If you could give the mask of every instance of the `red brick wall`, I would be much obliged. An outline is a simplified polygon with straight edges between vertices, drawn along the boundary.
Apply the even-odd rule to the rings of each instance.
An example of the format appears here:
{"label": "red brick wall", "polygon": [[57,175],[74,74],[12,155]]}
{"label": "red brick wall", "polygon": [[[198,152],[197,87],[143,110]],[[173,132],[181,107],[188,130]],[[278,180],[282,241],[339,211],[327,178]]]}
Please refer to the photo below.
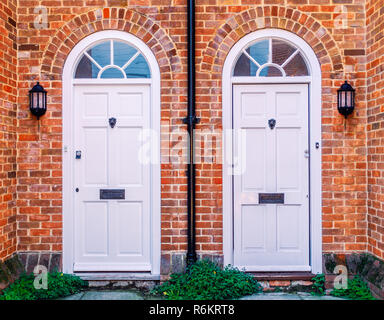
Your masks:
{"label": "red brick wall", "polygon": [[13,254],[16,249],[16,211],[15,204],[16,196],[15,192],[16,174],[16,117],[17,77],[16,25],[16,0],[6,0],[0,2],[0,262]]}
{"label": "red brick wall", "polygon": [[[183,33],[176,30],[180,26],[178,9],[174,7],[172,15],[174,22],[170,21],[170,15],[163,15],[164,24],[174,26],[175,37],[170,38],[159,22],[149,19],[144,15],[159,10],[155,7],[141,8],[140,12],[119,8],[89,9],[80,2],[78,6],[70,6],[62,8],[50,7],[48,16],[49,28],[40,30],[30,29],[30,23],[34,17],[29,14],[31,1],[21,1],[19,9],[20,35],[19,50],[26,54],[25,58],[20,59],[20,74],[21,79],[19,100],[20,106],[20,127],[18,145],[20,152],[18,182],[19,187],[18,202],[18,250],[23,251],[34,251],[39,250],[60,251],[62,247],[62,214],[61,199],[62,159],[61,155],[62,145],[61,73],[66,56],[78,41],[95,31],[106,29],[124,30],[137,36],[147,43],[154,53],[160,65],[162,93],[162,123],[169,123],[173,129],[184,126],[180,119],[186,115],[185,92],[185,72],[180,61],[186,55],[182,48],[178,54],[174,41],[184,37]],[[162,165],[162,198],[163,228],[162,241],[164,250],[180,250],[185,249],[184,229],[186,216],[185,212],[186,194],[184,186],[186,182],[185,173],[185,166]],[[27,92],[35,80],[39,79],[48,92],[48,112],[41,120],[39,133],[36,120],[32,118],[27,107]]]}
{"label": "red brick wall", "polygon": [[368,110],[368,162],[369,160],[368,173],[369,190],[368,199],[368,248],[370,252],[384,260],[384,1],[380,0],[372,0],[367,2],[367,88]]}
{"label": "red brick wall", "polygon": [[[289,0],[289,6],[223,6],[219,8],[207,5],[198,17],[204,21],[199,21],[200,45],[204,53],[198,78],[201,82],[198,93],[204,92],[203,102],[199,104],[199,110],[203,115],[202,124],[219,123],[221,116],[221,97],[213,93],[220,92],[221,82],[221,71],[228,49],[242,36],[259,28],[270,27],[286,29],[298,34],[312,46],[321,64],[323,77],[322,100],[323,190],[323,251],[329,252],[366,251],[366,198],[367,194],[366,161],[366,136],[365,132],[366,116],[365,89],[365,22],[364,5],[359,3],[347,4],[348,16],[347,28],[333,27],[339,14],[334,14],[335,5],[325,2],[310,1],[314,5],[298,5]],[[348,79],[357,90],[357,111],[349,118],[344,127],[344,119],[337,113],[336,92],[344,79]],[[220,194],[213,194],[212,199],[220,199]],[[216,173],[212,169],[211,176]],[[208,38],[209,43],[207,48],[206,42]],[[210,117],[215,116],[214,122]]]}
{"label": "red brick wall", "polygon": [[[365,47],[365,2],[360,0],[198,0],[196,9],[197,71],[197,113],[202,120],[197,129],[221,129],[221,72],[225,58],[232,45],[244,35],[260,28],[270,27],[286,29],[298,34],[310,44],[316,53],[322,66],[323,192],[323,247],[326,252],[363,251],[367,249],[367,224],[366,220],[367,202],[366,106],[365,73],[366,64]],[[173,128],[185,128],[181,121],[186,114],[186,0],[123,0],[47,1],[48,15],[48,27],[40,30],[33,28],[33,8],[41,2],[36,0],[19,0],[18,12],[19,84],[18,179],[18,250],[60,251],[62,239],[61,189],[62,169],[61,71],[67,54],[81,38],[97,30],[116,29],[132,32],[145,41],[154,52],[162,69],[162,120],[171,124]],[[219,163],[201,165],[197,166],[197,247],[199,251],[222,254],[222,168]],[[162,249],[164,253],[186,249],[186,188],[185,165],[162,164]],[[41,119],[40,132],[35,119],[28,113],[27,92],[36,80],[40,80],[49,93],[49,112]],[[357,89],[357,109],[346,123],[336,110],[336,91],[345,78]],[[340,28],[340,6],[346,6],[348,20],[346,28]],[[108,7],[120,7],[111,9],[97,10]],[[169,143],[163,140],[163,146]]]}

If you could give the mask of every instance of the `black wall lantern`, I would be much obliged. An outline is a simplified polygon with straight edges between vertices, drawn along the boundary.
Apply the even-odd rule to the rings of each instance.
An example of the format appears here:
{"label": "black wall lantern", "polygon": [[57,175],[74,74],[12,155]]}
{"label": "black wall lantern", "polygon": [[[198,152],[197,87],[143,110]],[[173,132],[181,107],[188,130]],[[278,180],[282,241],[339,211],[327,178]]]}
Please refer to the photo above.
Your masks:
{"label": "black wall lantern", "polygon": [[353,112],[355,107],[355,89],[346,81],[345,81],[338,90],[338,110],[340,114],[344,115],[345,118]]}
{"label": "black wall lantern", "polygon": [[37,81],[37,83],[29,92],[29,96],[30,110],[32,114],[36,116],[38,120],[41,116],[45,114],[47,109],[47,92]]}

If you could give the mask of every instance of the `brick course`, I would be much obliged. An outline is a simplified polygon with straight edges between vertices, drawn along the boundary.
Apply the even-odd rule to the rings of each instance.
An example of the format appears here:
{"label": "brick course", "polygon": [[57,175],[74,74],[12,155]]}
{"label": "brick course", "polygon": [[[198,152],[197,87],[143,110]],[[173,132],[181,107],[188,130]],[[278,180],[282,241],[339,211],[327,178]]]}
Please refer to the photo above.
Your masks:
{"label": "brick course", "polygon": [[[343,0],[198,0],[196,6],[197,115],[202,119],[197,128],[203,130],[221,130],[221,73],[225,59],[232,46],[244,35],[261,28],[280,28],[296,33],[309,43],[320,61],[322,70],[323,222],[323,252],[362,252],[369,250],[383,259],[383,159],[382,136],[383,124],[380,107],[382,101],[382,73],[381,60],[383,40],[379,38],[383,31],[381,1]],[[9,71],[0,66],[0,92],[10,88],[12,95],[7,94],[9,107],[15,114],[17,105],[17,140],[5,136],[0,141],[14,146],[7,149],[14,157],[7,155],[5,162],[17,166],[11,170],[2,163],[0,172],[8,175],[10,186],[0,205],[7,203],[8,209],[0,209],[0,238],[5,235],[3,229],[13,230],[12,249],[4,250],[0,241],[0,259],[15,250],[15,215],[17,209],[17,251],[62,251],[62,206],[61,202],[62,180],[62,90],[61,75],[66,56],[82,38],[96,31],[111,29],[127,31],[139,37],[151,48],[161,68],[161,118],[163,124],[170,124],[172,130],[186,130],[181,118],[186,116],[187,77],[186,72],[187,39],[186,28],[186,0],[112,0],[56,1],[18,0],[18,6],[1,14],[2,21],[17,35],[17,50],[7,45],[12,62],[8,64]],[[197,224],[197,248],[200,253],[222,255],[222,165],[218,162],[197,164]],[[168,164],[165,160],[162,166],[162,249],[164,257],[186,250],[186,186],[185,165]],[[47,114],[41,118],[40,127],[29,112],[27,92],[38,79],[48,91],[49,107]],[[336,91],[346,78],[357,89],[355,113],[345,121],[336,109]],[[34,29],[34,6],[45,5],[48,11],[48,27],[43,29]],[[4,130],[8,134],[16,132],[15,119],[10,117],[14,125]],[[10,217],[5,229],[1,224],[3,213]],[[15,191],[17,185],[17,206],[11,206]],[[176,142],[171,139],[162,141],[162,147]],[[162,149],[162,160],[170,156]],[[219,142],[216,154],[221,154]],[[0,110],[5,109],[1,99]],[[16,177],[7,172],[17,172]],[[343,17],[348,17],[344,26]],[[19,77],[16,87],[16,73]]]}
{"label": "brick course", "polygon": [[368,251],[384,260],[384,115],[384,39],[383,35],[384,29],[384,1],[367,1],[367,99],[368,103],[367,107],[368,157],[368,223]]}
{"label": "brick course", "polygon": [[16,209],[15,205],[16,195],[16,118],[17,105],[16,103],[17,95],[17,55],[16,38],[17,34],[16,23],[16,0],[6,0],[0,2],[0,261],[4,260],[12,255],[16,249]]}

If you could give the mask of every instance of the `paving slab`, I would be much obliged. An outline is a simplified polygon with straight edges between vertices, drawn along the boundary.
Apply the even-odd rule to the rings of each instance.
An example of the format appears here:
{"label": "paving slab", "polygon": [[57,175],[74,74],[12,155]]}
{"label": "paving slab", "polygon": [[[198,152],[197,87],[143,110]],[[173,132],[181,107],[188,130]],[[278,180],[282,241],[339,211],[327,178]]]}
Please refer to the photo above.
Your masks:
{"label": "paving slab", "polygon": [[59,300],[81,300],[81,299],[85,293],[86,292],[82,292],[72,295],[65,297],[57,299]]}
{"label": "paving slab", "polygon": [[241,300],[302,300],[300,296],[296,294],[282,293],[260,293],[248,296],[246,296],[239,299]]}
{"label": "paving slab", "polygon": [[[143,295],[136,291],[132,290],[91,290],[83,292],[70,296],[59,299],[60,300],[162,300],[160,296]],[[268,293],[259,293],[252,295],[246,296],[239,299],[240,300],[345,300],[345,299],[328,295],[324,296],[315,296],[305,292],[292,293],[280,292],[272,292]]]}
{"label": "paving slab", "polygon": [[144,300],[144,299],[139,293],[132,291],[119,291],[115,290],[113,291],[91,291],[85,292],[85,293],[81,298],[81,300]]}
{"label": "paving slab", "polygon": [[347,299],[331,296],[304,296],[303,295],[302,300],[345,300]]}
{"label": "paving slab", "polygon": [[298,293],[286,293],[282,292],[276,293],[273,292],[269,293],[258,293],[253,295],[247,296],[240,298],[240,300],[345,300],[345,299],[337,297],[329,296],[318,296],[312,295],[309,293],[300,292]]}

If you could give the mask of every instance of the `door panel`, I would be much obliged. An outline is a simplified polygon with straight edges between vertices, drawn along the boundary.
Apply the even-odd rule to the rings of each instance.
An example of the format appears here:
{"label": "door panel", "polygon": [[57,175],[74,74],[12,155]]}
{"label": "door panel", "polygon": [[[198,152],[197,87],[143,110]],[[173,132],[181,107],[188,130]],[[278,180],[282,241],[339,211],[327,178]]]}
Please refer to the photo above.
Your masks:
{"label": "door panel", "polygon": [[107,128],[98,128],[94,127],[90,128],[84,127],[83,132],[84,141],[81,155],[84,163],[84,184],[89,185],[108,185],[108,135]]}
{"label": "door panel", "polygon": [[89,93],[84,93],[84,102],[83,115],[83,119],[96,118],[100,118],[105,119],[105,118],[108,114],[108,94],[102,93],[93,92]]}
{"label": "door panel", "polygon": [[84,202],[83,209],[80,213],[82,217],[81,222],[82,220],[84,231],[84,240],[83,244],[84,248],[84,255],[101,255],[106,256],[108,251],[108,207],[106,202]]}
{"label": "door panel", "polygon": [[[81,159],[74,159],[75,177],[75,187],[80,191],[74,193],[75,201],[75,271],[151,271],[150,229],[151,221],[151,166],[142,162],[140,156],[143,130],[151,128],[150,109],[150,85],[76,85],[75,90],[75,111],[74,119],[75,135],[75,150],[81,151]],[[100,200],[100,189],[121,189],[125,191],[125,199]],[[117,118],[116,125],[112,128],[108,122],[111,117]]]}
{"label": "door panel", "polygon": [[276,128],[276,154],[277,158],[276,160],[277,168],[276,176],[277,190],[282,192],[290,190],[299,190],[300,188],[301,174],[300,159],[303,155],[303,150],[301,150],[301,130],[297,128]]}
{"label": "door panel", "polygon": [[[265,140],[265,129],[252,129],[246,128],[246,143],[245,143],[247,155],[245,165],[246,165],[247,173],[242,176],[242,190],[245,192],[250,191],[263,190],[265,183],[266,176],[265,174],[266,170],[265,165],[265,153],[266,149]],[[255,145],[258,145],[256,150]]]}
{"label": "door panel", "polygon": [[[267,224],[266,207],[264,206],[258,206],[246,205],[242,207],[242,250],[244,252],[253,252],[258,251],[265,252],[266,248],[266,222]],[[254,226],[254,228],[249,228],[250,225]]]}
{"label": "door panel", "polygon": [[[233,87],[234,93],[233,121],[234,129],[234,155],[243,165],[241,173],[233,175],[234,197],[234,264],[250,271],[290,271],[309,270],[309,160],[306,151],[308,147],[308,86],[304,84],[293,84],[279,85],[272,84],[268,85],[237,85]],[[284,193],[284,203],[259,203],[259,193]],[[274,127],[268,124],[271,119],[277,120]]]}
{"label": "door panel", "polygon": [[118,181],[117,182],[118,185],[143,185],[143,168],[141,164],[138,156],[132,158],[132,155],[139,155],[140,149],[140,134],[142,130],[142,127],[134,128],[131,127],[125,128],[118,127],[119,137],[118,135],[119,143],[117,149],[117,157],[118,163],[117,165],[119,174],[117,177]]}
{"label": "door panel", "polygon": [[143,235],[141,231],[143,227],[143,210],[141,202],[135,203],[124,202],[122,203],[118,203],[117,227],[118,231],[118,255],[143,255]]}
{"label": "door panel", "polygon": [[277,208],[277,249],[279,252],[296,250],[300,250],[300,237],[301,221],[303,220],[300,214],[301,213],[300,206],[291,205],[285,206],[278,205]]}

